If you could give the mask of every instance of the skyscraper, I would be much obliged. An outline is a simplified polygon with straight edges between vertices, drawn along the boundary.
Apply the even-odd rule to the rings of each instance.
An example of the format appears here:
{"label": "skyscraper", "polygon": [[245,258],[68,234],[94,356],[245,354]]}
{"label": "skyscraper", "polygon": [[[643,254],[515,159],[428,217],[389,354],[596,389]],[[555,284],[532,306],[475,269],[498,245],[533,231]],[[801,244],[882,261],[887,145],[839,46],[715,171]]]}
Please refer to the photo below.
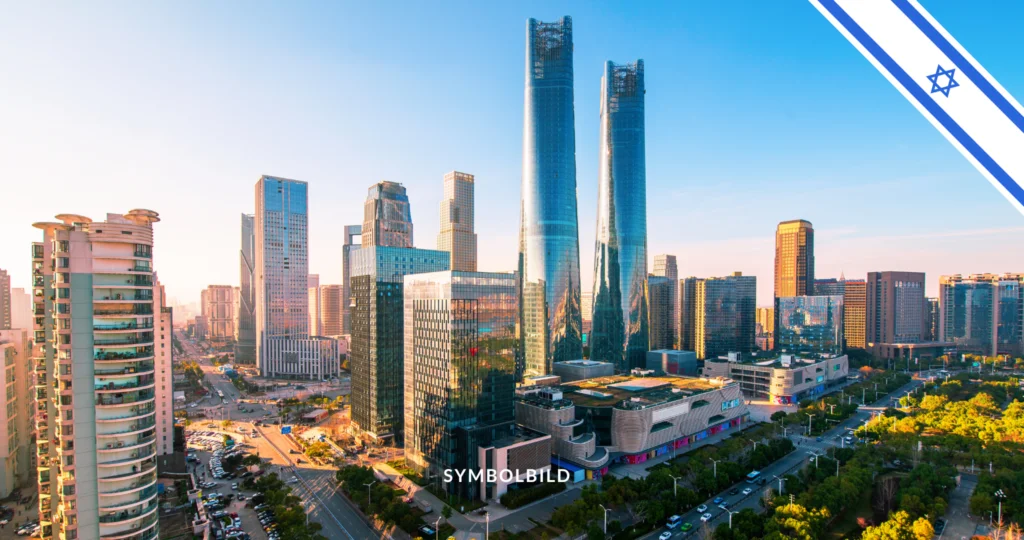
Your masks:
{"label": "skyscraper", "polygon": [[262,176],[255,186],[255,261],[254,272],[256,280],[256,356],[261,375],[270,377],[277,376],[287,370],[284,358],[269,356],[268,341],[278,339],[307,339],[309,334],[308,299],[308,241],[307,186],[306,182],[268,176]]}
{"label": "skyscraper", "polygon": [[[351,253],[360,247],[362,226],[360,225],[349,225],[344,227],[344,241],[342,255],[342,295],[341,299],[342,305],[342,334],[348,335],[351,334],[351,286],[350,282],[351,272]],[[355,243],[358,236],[360,243]]]}
{"label": "skyscraper", "polygon": [[668,277],[671,283],[670,287],[671,303],[671,327],[673,346],[674,348],[679,342],[680,308],[680,301],[678,271],[676,257],[675,255],[661,254],[663,255],[655,255],[653,275]]}
{"label": "skyscraper", "polygon": [[697,283],[702,279],[690,276],[679,281],[679,294],[680,316],[679,334],[680,338],[679,350],[690,351],[696,351],[696,338],[695,334],[696,316],[696,291]]}
{"label": "skyscraper", "polygon": [[413,227],[409,200],[404,185],[386,180],[369,187],[368,197],[364,205],[364,219],[362,227],[362,246],[372,246],[413,247]]}
{"label": "skyscraper", "polygon": [[342,336],[342,285],[321,285],[319,298],[321,329],[323,336]]}
{"label": "skyscraper", "polygon": [[954,342],[960,352],[967,352],[991,356],[1002,354],[1017,355],[1024,353],[1024,274],[1009,273],[1005,274],[975,274],[965,277],[958,275],[940,276],[939,312],[940,322],[939,326],[940,340],[946,342]]}
{"label": "skyscraper", "polygon": [[153,223],[159,221],[156,211],[132,210],[125,214],[109,214],[102,223],[74,214],[57,215],[58,222],[35,223],[43,232],[43,242],[33,244],[33,273],[36,304],[35,349],[37,407],[34,407],[37,435],[40,532],[42,538],[76,538],[82,540],[155,538],[157,534],[157,461],[166,422],[173,422],[173,412],[161,408],[171,387],[157,384],[158,362],[154,319],[158,317],[153,268]]}
{"label": "skyscraper", "polygon": [[524,362],[516,374],[550,374],[553,361],[573,360],[582,358],[580,299],[579,254],[573,88],[573,50],[571,17],[564,17],[556,23],[543,23],[531,18],[527,24],[521,216],[519,240],[519,314]]}
{"label": "skyscraper", "polygon": [[694,319],[692,333],[698,359],[714,358],[732,352],[748,353],[755,350],[756,276],[745,276],[738,272],[730,276],[701,279],[695,280]]}
{"label": "skyscraper", "polygon": [[649,350],[659,350],[670,349],[674,348],[672,326],[672,285],[673,281],[666,277],[650,275],[648,287],[649,294],[649,321],[650,333]]}
{"label": "skyscraper", "polygon": [[406,333],[403,329],[403,284],[405,275],[448,270],[449,252],[399,247],[367,245],[351,252],[351,287],[353,300],[351,346],[349,357],[351,372],[351,420],[365,433],[379,440],[389,439],[401,444],[403,423],[403,345]]}
{"label": "skyscraper", "polygon": [[867,284],[865,280],[845,280],[843,292],[844,310],[844,331],[847,348],[866,349],[866,321],[867,299]]}
{"label": "skyscraper", "polygon": [[11,282],[9,274],[6,270],[0,269],[0,330],[12,329],[11,293]]}
{"label": "skyscraper", "polygon": [[[512,434],[514,423],[514,404],[516,353],[516,284],[514,274],[448,271],[409,275],[404,277],[404,397],[405,449],[407,461],[425,477],[440,476],[447,470],[477,470],[486,465],[495,468],[499,465],[482,463],[477,449]],[[447,491],[469,500],[478,499],[483,481],[457,480],[444,485]]]}
{"label": "skyscraper", "polygon": [[205,321],[207,332],[204,338],[208,340],[226,343],[234,339],[234,323],[235,317],[233,312],[235,307],[234,288],[228,285],[210,285],[201,292],[201,315]]}
{"label": "skyscraper", "polygon": [[444,197],[440,204],[441,227],[437,239],[437,250],[451,252],[452,270],[472,272],[477,271],[477,236],[474,231],[474,175],[453,171],[444,175]]}
{"label": "skyscraper", "polygon": [[939,328],[941,322],[939,297],[927,297],[926,324],[927,333],[926,337],[927,341],[939,341],[939,337],[940,333]]}
{"label": "skyscraper", "polygon": [[23,288],[11,288],[11,329],[26,329],[31,330],[33,326],[32,301],[30,294]]}
{"label": "skyscraper", "polygon": [[241,214],[240,281],[240,289],[238,321],[235,350],[235,361],[244,364],[254,364],[256,352],[256,330],[255,309],[256,303],[255,252],[255,215]]}
{"label": "skyscraper", "polygon": [[843,353],[844,347],[843,295],[830,295],[828,296],[807,296],[781,297],[777,299],[778,315],[776,323],[775,349],[784,353],[803,355],[811,354],[818,355],[822,354],[839,355]]}
{"label": "skyscraper", "polygon": [[804,220],[793,220],[779,223],[776,234],[775,273],[775,297],[802,296],[814,294],[814,231],[811,223]]}
{"label": "skyscraper", "polygon": [[0,423],[6,428],[0,431],[0,497],[8,497],[16,488],[28,488],[37,482],[30,467],[35,450],[32,439],[34,432],[34,412],[36,408],[34,383],[36,376],[31,358],[32,350],[32,328],[21,328],[0,330],[0,359],[3,363],[5,401],[6,407],[0,408]]}
{"label": "skyscraper", "polygon": [[606,61],[602,84],[601,123],[597,226],[594,268],[594,311],[590,344],[591,359],[614,363],[620,372],[645,366],[650,337],[647,302],[647,251],[645,150],[644,129],[644,67],[642,59],[622,66]]}
{"label": "skyscraper", "polygon": [[309,274],[307,280],[307,286],[309,317],[309,335],[318,336],[324,335],[322,332],[320,298],[320,282],[318,274]]}
{"label": "skyscraper", "polygon": [[756,310],[756,340],[759,348],[763,350],[774,350],[775,315],[775,307],[758,307]]}
{"label": "skyscraper", "polygon": [[884,344],[912,344],[924,342],[926,333],[925,298],[924,294],[925,282],[925,274],[916,272],[884,271],[886,272],[868,272],[866,287],[866,332],[865,337],[868,349],[874,352],[882,350]]}

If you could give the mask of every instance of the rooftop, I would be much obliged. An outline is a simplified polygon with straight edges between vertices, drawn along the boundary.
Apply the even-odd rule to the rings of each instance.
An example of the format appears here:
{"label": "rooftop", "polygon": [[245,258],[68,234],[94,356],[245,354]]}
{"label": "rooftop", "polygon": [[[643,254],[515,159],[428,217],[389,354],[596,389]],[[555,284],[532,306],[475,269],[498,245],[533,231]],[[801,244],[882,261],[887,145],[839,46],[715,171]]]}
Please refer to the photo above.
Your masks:
{"label": "rooftop", "polygon": [[821,355],[773,354],[734,355],[731,353],[727,356],[721,356],[713,359],[709,358],[705,362],[729,362],[743,364],[786,369],[797,369],[815,364],[826,360],[844,357],[845,355],[819,354]]}
{"label": "rooftop", "polygon": [[622,408],[646,407],[668,402],[719,389],[729,384],[733,384],[731,380],[668,376],[660,377],[609,376],[583,380],[561,385],[564,398],[579,406],[595,407],[606,406],[618,406]]}

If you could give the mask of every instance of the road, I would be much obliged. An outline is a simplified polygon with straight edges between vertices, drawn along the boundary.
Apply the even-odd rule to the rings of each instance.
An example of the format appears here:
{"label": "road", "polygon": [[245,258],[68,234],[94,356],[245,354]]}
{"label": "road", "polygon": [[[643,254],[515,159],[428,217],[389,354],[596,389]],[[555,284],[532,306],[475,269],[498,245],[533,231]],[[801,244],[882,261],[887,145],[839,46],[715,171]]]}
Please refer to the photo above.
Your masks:
{"label": "road", "polygon": [[[271,427],[257,428],[262,436],[258,438],[245,437],[244,442],[255,447],[260,457],[270,459],[272,471],[281,474],[286,480],[294,476],[298,478],[297,482],[290,484],[302,501],[311,521],[316,521],[323,526],[322,534],[331,539],[361,540],[380,537],[336,491],[334,480],[334,468],[319,468],[309,464],[302,464],[298,469],[287,452],[291,446],[279,432]],[[275,415],[276,406],[245,403],[245,407],[254,412],[244,414],[237,405],[237,400],[242,396],[226,377],[219,373],[198,347],[179,331],[178,339],[185,349],[185,357],[196,360],[202,369],[207,381],[224,394],[223,402],[214,394],[203,399],[197,407],[215,408],[219,416],[207,419],[220,429],[219,422],[225,418],[236,423],[230,430],[243,426],[250,433],[254,426],[250,423],[268,413]]]}
{"label": "road", "polygon": [[[750,485],[743,482],[736,484],[720,494],[729,505],[729,509],[734,513],[748,508],[758,512],[762,510],[759,501],[769,487],[779,492],[781,482],[776,479],[808,465],[812,453],[825,453],[831,447],[843,445],[841,435],[867,421],[871,415],[871,409],[883,408],[889,405],[891,400],[902,396],[913,389],[921,385],[924,381],[915,379],[906,385],[868,405],[821,436],[821,441],[797,435],[788,436],[797,446],[795,451],[761,470],[762,477],[770,481],[765,485]],[[686,538],[700,532],[704,525],[700,520],[701,514],[694,509],[681,515],[682,521],[693,525],[693,529],[687,532],[675,531],[672,539]],[[706,526],[712,530],[722,523],[728,523],[729,513],[713,504],[712,499],[703,502],[713,516]],[[645,535],[643,540],[655,540],[665,529],[661,528]],[[728,495],[729,489],[740,489],[740,494]],[[741,494],[744,488],[751,488],[753,492],[749,495]]]}

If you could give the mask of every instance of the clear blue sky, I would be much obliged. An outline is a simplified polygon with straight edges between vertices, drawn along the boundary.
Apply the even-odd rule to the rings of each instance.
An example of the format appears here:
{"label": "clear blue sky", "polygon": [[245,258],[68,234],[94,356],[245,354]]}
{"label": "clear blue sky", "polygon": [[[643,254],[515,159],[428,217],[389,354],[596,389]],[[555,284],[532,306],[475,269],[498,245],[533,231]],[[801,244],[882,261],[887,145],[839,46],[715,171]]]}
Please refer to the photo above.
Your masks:
{"label": "clear blue sky", "polygon": [[[410,192],[417,247],[434,248],[443,173],[454,169],[475,174],[481,270],[512,270],[515,261],[521,160],[525,20],[573,16],[575,37],[576,123],[582,270],[585,287],[591,282],[596,200],[599,85],[602,61],[646,60],[649,252],[677,254],[682,275],[715,276],[736,270],[758,276],[760,304],[772,297],[773,228],[781,219],[808,218],[817,230],[817,272],[820,277],[863,277],[868,270],[925,270],[931,295],[943,273],[1024,271],[1024,220],[808,2],[776,2],[181,2],[5,3],[0,28],[0,265],[13,273],[15,288],[28,286],[29,243],[41,236],[30,224],[67,211],[96,217],[140,207],[160,211],[154,262],[172,297],[190,303],[207,283],[238,284],[238,214],[253,211],[253,186],[261,173],[306,180],[310,183],[311,267],[325,284],[340,282],[342,225],[360,223],[367,186],[384,178],[405,184]],[[1024,7],[1012,2],[927,1],[922,4],[1019,100],[1024,96],[1023,35],[1018,30]]]}

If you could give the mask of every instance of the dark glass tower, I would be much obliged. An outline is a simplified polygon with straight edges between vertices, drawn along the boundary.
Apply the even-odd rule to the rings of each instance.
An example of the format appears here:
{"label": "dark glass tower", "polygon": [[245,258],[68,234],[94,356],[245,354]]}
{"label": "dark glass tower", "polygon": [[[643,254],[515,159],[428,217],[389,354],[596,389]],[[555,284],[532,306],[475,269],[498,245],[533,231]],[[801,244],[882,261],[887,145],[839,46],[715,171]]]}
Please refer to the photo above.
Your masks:
{"label": "dark glass tower", "polygon": [[570,17],[564,17],[558,22],[546,24],[530,18],[527,27],[520,245],[518,261],[521,335],[524,361],[517,369],[517,375],[551,373],[552,362],[582,358],[582,324],[580,306],[579,253],[575,155],[572,26]]}
{"label": "dark glass tower", "polygon": [[644,68],[642,59],[634,63],[619,65],[607,61],[602,81],[600,152],[597,230],[594,266],[594,312],[590,339],[591,359],[614,363],[620,372],[644,366],[649,343],[649,328],[647,298],[647,255],[644,96]]}

